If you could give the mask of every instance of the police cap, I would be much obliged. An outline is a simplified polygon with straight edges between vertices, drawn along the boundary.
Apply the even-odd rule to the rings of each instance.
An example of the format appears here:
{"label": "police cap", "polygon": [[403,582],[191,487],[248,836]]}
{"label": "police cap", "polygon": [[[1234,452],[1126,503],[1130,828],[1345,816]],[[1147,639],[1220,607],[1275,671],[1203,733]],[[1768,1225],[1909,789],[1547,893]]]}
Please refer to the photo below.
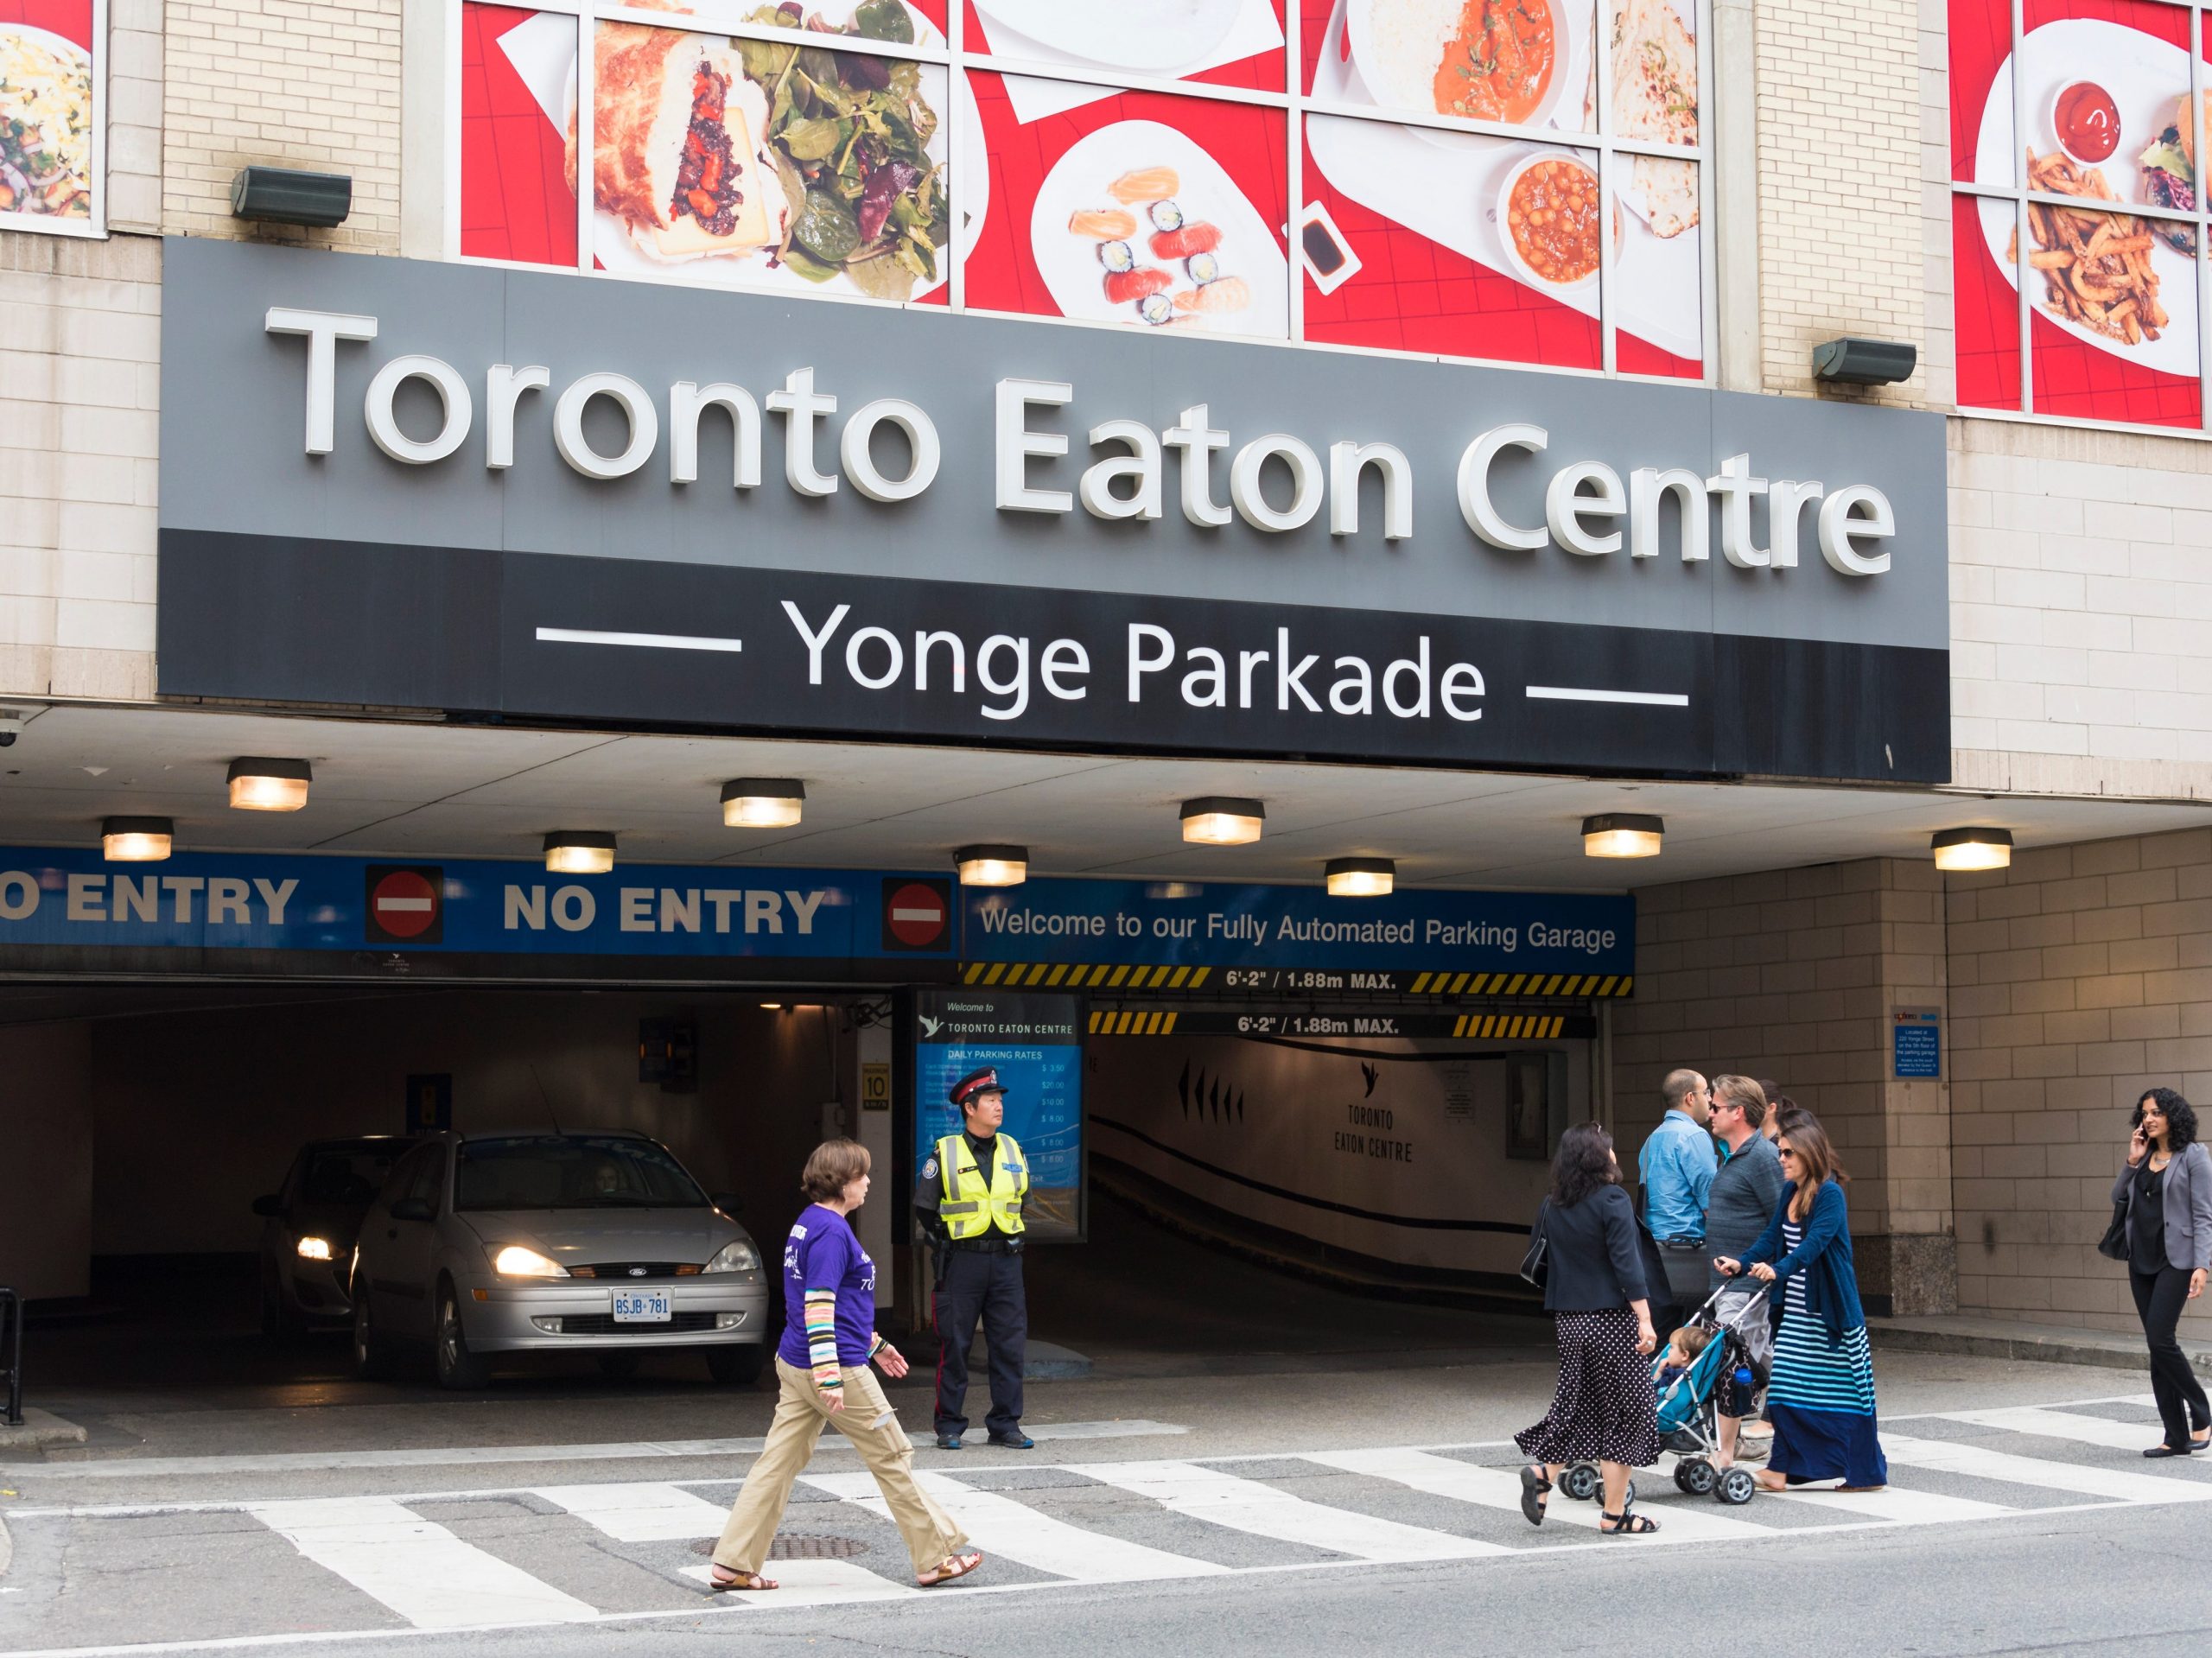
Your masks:
{"label": "police cap", "polygon": [[967,1106],[985,1093],[995,1092],[1003,1095],[1007,1089],[1000,1081],[995,1067],[986,1066],[972,1071],[957,1081],[948,1092],[950,1102],[964,1110]]}

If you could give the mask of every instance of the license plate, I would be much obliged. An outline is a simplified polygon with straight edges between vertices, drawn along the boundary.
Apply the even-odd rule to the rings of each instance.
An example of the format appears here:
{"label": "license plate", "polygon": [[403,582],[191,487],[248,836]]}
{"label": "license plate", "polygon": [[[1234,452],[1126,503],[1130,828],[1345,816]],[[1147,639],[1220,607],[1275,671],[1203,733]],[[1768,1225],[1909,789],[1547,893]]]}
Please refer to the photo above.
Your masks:
{"label": "license plate", "polygon": [[671,1304],[668,1293],[658,1290],[618,1291],[613,1296],[613,1318],[618,1323],[670,1322],[671,1317]]}

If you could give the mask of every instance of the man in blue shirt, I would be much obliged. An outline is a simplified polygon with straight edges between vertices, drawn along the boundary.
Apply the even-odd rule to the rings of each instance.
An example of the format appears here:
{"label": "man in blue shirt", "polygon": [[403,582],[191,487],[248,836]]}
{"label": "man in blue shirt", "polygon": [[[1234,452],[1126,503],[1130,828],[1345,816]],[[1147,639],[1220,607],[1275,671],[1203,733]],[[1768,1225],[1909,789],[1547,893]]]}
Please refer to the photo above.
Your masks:
{"label": "man in blue shirt", "polygon": [[1681,1068],[1668,1074],[1662,1085],[1667,1111],[1640,1151],[1639,1164],[1646,1224],[1660,1248],[1676,1308],[1686,1315],[1706,1299],[1708,1270],[1704,1251],[1705,1213],[1719,1159],[1708,1127],[1712,1101],[1705,1076]]}

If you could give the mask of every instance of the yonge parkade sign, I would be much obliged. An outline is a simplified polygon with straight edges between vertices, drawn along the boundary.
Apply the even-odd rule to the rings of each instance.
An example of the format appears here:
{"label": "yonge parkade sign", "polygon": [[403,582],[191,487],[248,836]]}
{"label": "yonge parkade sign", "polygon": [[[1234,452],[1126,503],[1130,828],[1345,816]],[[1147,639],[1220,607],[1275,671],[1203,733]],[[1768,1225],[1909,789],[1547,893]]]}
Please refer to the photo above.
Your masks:
{"label": "yonge parkade sign", "polygon": [[1941,421],[1889,410],[928,314],[174,241],[166,280],[190,324],[164,339],[162,691],[935,740],[1534,766],[1927,780],[1948,775],[1948,639]]}

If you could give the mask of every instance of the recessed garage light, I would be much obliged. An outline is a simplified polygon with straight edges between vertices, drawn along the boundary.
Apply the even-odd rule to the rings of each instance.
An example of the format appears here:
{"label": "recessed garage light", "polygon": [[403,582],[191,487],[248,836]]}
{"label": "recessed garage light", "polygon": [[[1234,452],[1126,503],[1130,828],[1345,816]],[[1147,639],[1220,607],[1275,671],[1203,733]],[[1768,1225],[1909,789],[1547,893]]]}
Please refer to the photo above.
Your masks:
{"label": "recessed garage light", "polygon": [[610,832],[556,831],[546,835],[543,844],[545,866],[550,873],[603,873],[613,869],[618,837]]}
{"label": "recessed garage light", "polygon": [[1025,846],[988,842],[960,848],[954,855],[959,880],[963,886],[1013,886],[1026,881],[1027,853]]}
{"label": "recessed garage light", "polygon": [[1931,845],[1936,867],[1943,871],[1985,871],[2008,867],[2011,861],[2013,842],[2010,831],[2001,829],[1970,827],[1940,831],[1932,837]]}
{"label": "recessed garage light", "polygon": [[1332,897],[1369,897],[1390,895],[1395,886],[1395,861],[1382,858],[1344,857],[1328,861],[1325,866],[1325,891]]}
{"label": "recessed garage light", "polygon": [[232,809],[266,811],[294,811],[305,807],[312,778],[311,766],[307,760],[245,756],[233,760],[228,769],[229,804]]}
{"label": "recessed garage light", "polygon": [[1662,850],[1664,824],[1661,816],[1636,814],[1605,814],[1584,818],[1582,827],[1586,855],[1602,858],[1628,859],[1657,855]]}
{"label": "recessed garage light", "polygon": [[1264,803],[1255,798],[1224,797],[1202,797],[1183,802],[1180,813],[1182,839],[1188,843],[1224,846],[1250,844],[1262,837],[1265,815]]}
{"label": "recessed garage light", "polygon": [[744,778],[725,783],[720,794],[725,825],[746,828],[785,828],[798,825],[802,818],[804,791],[803,781],[792,778]]}
{"label": "recessed garage light", "polygon": [[102,835],[104,858],[110,861],[160,861],[171,857],[175,829],[171,818],[158,816],[111,816],[104,820]]}

